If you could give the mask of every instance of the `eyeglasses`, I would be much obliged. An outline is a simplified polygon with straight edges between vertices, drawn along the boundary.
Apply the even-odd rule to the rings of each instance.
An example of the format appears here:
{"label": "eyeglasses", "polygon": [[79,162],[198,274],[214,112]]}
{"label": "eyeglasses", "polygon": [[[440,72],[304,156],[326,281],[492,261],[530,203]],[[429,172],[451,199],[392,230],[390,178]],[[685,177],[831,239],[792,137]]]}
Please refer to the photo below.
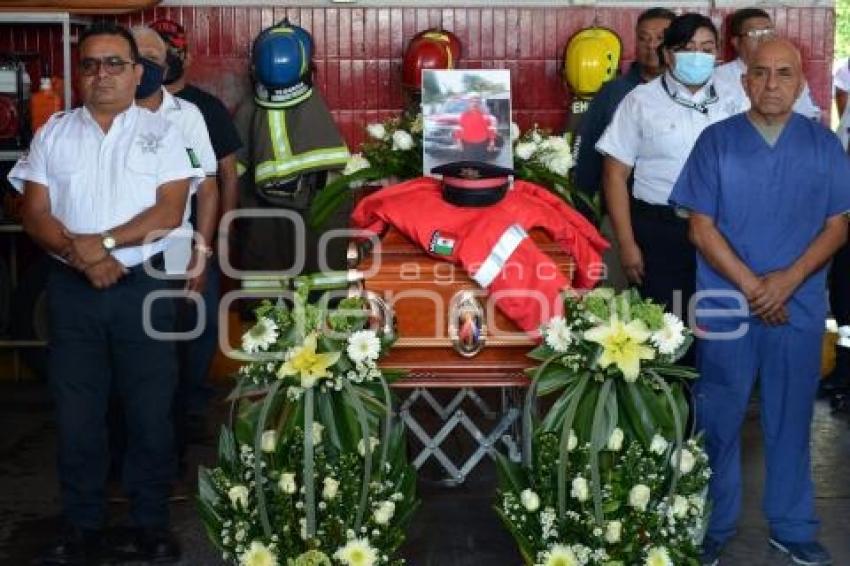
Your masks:
{"label": "eyeglasses", "polygon": [[776,35],[775,29],[771,28],[767,28],[763,29],[753,29],[741,34],[741,37],[747,38],[751,40],[757,41],[761,41],[772,38]]}
{"label": "eyeglasses", "polygon": [[127,65],[134,65],[135,63],[124,60],[117,56],[110,56],[102,58],[85,58],[79,61],[79,69],[82,75],[87,76],[92,76],[97,75],[102,67],[106,70],[107,74],[115,76],[122,73]]}

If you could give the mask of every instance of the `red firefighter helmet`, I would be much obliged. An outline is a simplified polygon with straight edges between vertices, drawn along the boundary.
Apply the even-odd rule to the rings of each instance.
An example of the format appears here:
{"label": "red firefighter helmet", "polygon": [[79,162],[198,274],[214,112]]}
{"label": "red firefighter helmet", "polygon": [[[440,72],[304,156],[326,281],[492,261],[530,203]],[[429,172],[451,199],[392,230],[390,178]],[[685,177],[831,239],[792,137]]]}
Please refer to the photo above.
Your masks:
{"label": "red firefighter helmet", "polygon": [[404,87],[413,90],[421,90],[421,72],[426,69],[454,69],[461,52],[459,39],[449,32],[437,30],[427,30],[414,36],[409,43],[403,58],[402,83]]}
{"label": "red firefighter helmet", "polygon": [[448,44],[454,61],[458,61],[461,57],[462,52],[461,47],[461,43],[457,36],[451,32],[435,28],[422,31],[415,35],[411,40],[411,44],[423,39],[427,40],[444,42]]}

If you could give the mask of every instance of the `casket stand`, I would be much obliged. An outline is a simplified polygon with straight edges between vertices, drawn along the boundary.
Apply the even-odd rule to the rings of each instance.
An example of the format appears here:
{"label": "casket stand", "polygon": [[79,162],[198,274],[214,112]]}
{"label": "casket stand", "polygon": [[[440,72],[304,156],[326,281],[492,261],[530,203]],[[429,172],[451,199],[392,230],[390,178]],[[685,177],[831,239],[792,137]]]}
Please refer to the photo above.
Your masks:
{"label": "casket stand", "polygon": [[[381,365],[385,369],[406,370],[408,375],[392,385],[408,394],[400,406],[399,416],[422,446],[420,451],[410,459],[420,469],[432,456],[446,474],[444,484],[461,484],[485,455],[491,455],[500,442],[506,446],[511,457],[519,461],[520,409],[524,390],[530,382],[523,371],[534,363],[525,355],[537,344],[492,305],[486,294],[461,268],[428,255],[391,227],[374,247],[351,244],[348,265],[355,269],[353,291],[362,293],[369,300],[379,324],[394,324],[397,341]],[[551,257],[561,272],[570,279],[574,262],[543,232],[535,229],[530,235],[543,251]],[[448,455],[441,445],[454,433],[458,433],[464,428],[474,440],[472,454]],[[421,419],[422,409],[432,411],[430,422],[436,415],[439,426],[435,433],[429,432]],[[479,429],[480,416],[492,423],[486,432]],[[483,397],[476,391],[489,390]]]}

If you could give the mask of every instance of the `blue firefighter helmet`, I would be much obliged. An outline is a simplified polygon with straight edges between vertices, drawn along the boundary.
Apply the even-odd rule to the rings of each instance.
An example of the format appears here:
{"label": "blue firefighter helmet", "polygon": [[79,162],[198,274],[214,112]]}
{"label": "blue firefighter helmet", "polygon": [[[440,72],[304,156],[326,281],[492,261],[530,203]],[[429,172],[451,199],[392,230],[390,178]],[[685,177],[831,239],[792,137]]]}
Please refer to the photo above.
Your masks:
{"label": "blue firefighter helmet", "polygon": [[252,49],[252,63],[255,80],[269,90],[284,89],[298,84],[310,71],[310,46],[306,45],[300,33],[288,27],[276,26],[263,31],[257,38]]}

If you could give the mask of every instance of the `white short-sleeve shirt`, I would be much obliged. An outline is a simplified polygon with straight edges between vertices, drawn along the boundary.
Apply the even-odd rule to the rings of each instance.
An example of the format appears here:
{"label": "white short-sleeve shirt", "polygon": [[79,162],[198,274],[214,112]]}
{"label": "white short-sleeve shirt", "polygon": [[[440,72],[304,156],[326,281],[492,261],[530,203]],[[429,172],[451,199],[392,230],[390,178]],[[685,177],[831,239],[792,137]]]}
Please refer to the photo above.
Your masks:
{"label": "white short-sleeve shirt", "polygon": [[[18,161],[8,175],[8,179],[17,190],[23,192],[26,180],[47,186],[52,215],[72,233],[98,234],[124,224],[145,210],[155,205],[158,187],[175,180],[204,178],[203,170],[193,166],[181,133],[166,120],[132,104],[128,109],[116,116],[108,132],[103,131],[85,107],[54,115],[35,135],[27,154]],[[150,244],[126,247],[112,251],[113,256],[125,266],[133,267],[170,246],[169,235]]]}
{"label": "white short-sleeve shirt", "polygon": [[[161,105],[155,113],[163,117],[177,127],[192,150],[197,161],[207,176],[215,176],[217,171],[217,161],[203,116],[198,108],[192,102],[177,98],[162,87],[163,98]],[[177,233],[171,236],[173,240],[164,254],[166,272],[170,274],[182,274],[186,272],[191,253],[193,229],[189,221],[191,210],[191,203],[187,202],[182,224]],[[194,194],[199,183],[192,183],[191,194]]]}
{"label": "white short-sleeve shirt", "polygon": [[[735,102],[737,109],[736,113],[745,112],[750,109],[751,104],[742,84],[741,77],[746,71],[746,66],[741,59],[737,58],[716,68],[714,74],[716,86],[722,97]],[[793,111],[813,120],[820,120],[822,113],[821,109],[814,103],[808,84],[806,82],[800,95],[794,104]]]}
{"label": "white short-sleeve shirt", "polygon": [[709,125],[732,115],[722,97],[718,98],[710,82],[694,94],[669,74],[669,73],[638,86],[627,95],[618,107],[612,120],[595,147],[600,153],[612,157],[633,168],[634,176],[633,193],[636,198],[651,204],[667,205],[674,184],[699,134]]}
{"label": "white short-sleeve shirt", "polygon": [[833,79],[833,85],[835,90],[840,90],[846,92],[850,92],[850,60],[844,58],[837,62],[834,68]]}

